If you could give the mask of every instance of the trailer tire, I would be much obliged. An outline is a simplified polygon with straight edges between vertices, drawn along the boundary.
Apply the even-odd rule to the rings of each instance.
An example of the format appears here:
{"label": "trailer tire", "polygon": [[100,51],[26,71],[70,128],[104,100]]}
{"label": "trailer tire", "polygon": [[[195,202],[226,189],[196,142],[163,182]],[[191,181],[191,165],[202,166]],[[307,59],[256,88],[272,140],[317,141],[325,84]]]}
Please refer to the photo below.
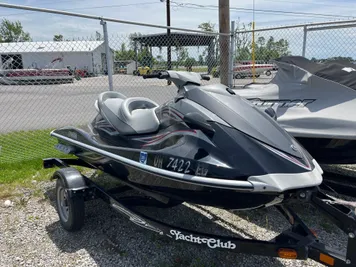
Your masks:
{"label": "trailer tire", "polygon": [[268,76],[270,76],[272,74],[270,70],[267,70],[265,74]]}
{"label": "trailer tire", "polygon": [[56,204],[57,210],[62,227],[67,231],[72,232],[80,230],[84,226],[85,208],[84,200],[83,196],[69,196],[69,190],[64,181],[65,177],[63,177],[62,173],[58,172],[55,175],[59,176],[56,181]]}

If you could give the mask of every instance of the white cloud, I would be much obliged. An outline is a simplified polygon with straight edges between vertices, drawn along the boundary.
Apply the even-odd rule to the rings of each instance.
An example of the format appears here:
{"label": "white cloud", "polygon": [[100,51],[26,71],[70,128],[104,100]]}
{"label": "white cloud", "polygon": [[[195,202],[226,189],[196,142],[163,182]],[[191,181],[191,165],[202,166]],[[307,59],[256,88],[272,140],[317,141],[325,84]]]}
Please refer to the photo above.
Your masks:
{"label": "white cloud", "polygon": [[[61,0],[51,2],[50,0],[15,0],[16,4],[20,4],[57,9],[76,9],[71,12],[76,12],[139,22],[162,25],[166,25],[166,5],[158,0],[124,0],[120,1],[114,0],[75,0],[71,1]],[[96,31],[103,32],[99,21],[72,17],[40,13],[26,14],[29,12],[13,9],[6,9],[2,8],[1,15],[11,20],[21,20],[25,30],[29,31],[34,40],[51,40],[54,34],[62,34],[67,38],[88,38],[95,35]],[[336,17],[325,18],[303,17],[290,14],[286,15],[255,13],[256,23],[256,28],[262,28],[270,26],[297,24],[309,22],[327,21],[339,19],[337,15],[349,15],[353,13],[350,7],[351,0],[343,0],[339,1],[325,0],[321,3],[311,0],[303,0],[296,2],[276,0],[255,0],[256,9],[275,10],[316,13],[334,14]],[[194,29],[202,22],[209,21],[218,24],[218,10],[197,9],[180,7],[172,3],[171,12],[171,26]],[[162,32],[166,30],[153,28],[108,22],[108,28],[110,35],[125,36],[132,32],[153,33]],[[301,30],[295,30],[273,31],[275,37],[288,39],[294,53],[299,53],[302,39]],[[234,20],[240,19],[241,22],[249,23],[252,19],[252,13],[232,10],[229,17]],[[218,0],[170,0],[174,2],[187,3],[193,3],[197,5],[212,6],[218,5]],[[252,0],[230,0],[230,7],[252,8]],[[348,42],[338,38],[334,38],[334,43],[329,45],[335,51],[337,47],[344,47],[348,45],[340,44],[336,42]],[[87,9],[93,7],[127,4],[138,4],[133,6],[99,8]],[[330,39],[330,33],[317,36],[321,41]],[[341,53],[350,53],[351,49],[344,49]],[[5,16],[16,13],[27,13],[22,15]],[[314,40],[309,41],[310,45],[318,42]],[[352,29],[346,33],[351,34]],[[323,54],[328,53],[324,50]]]}

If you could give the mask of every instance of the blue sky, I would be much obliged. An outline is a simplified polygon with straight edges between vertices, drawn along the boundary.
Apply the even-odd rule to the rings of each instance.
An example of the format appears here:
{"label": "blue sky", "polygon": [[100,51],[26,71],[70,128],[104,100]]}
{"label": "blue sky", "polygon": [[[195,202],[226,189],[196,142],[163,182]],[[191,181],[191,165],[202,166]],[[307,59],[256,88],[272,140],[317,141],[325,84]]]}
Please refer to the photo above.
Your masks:
{"label": "blue sky", "polygon": [[[166,24],[165,3],[156,0],[40,0],[9,0],[1,2],[62,10],[70,9],[75,12],[95,15],[162,25]],[[340,0],[336,1],[320,0],[255,0],[255,9],[263,9],[298,12],[321,13],[335,15],[330,17],[311,17],[292,15],[284,15],[255,13],[256,28],[271,26],[288,25],[299,23],[339,20],[348,18],[339,16],[355,16],[356,6],[354,0]],[[25,31],[29,32],[34,40],[51,40],[54,34],[62,34],[67,38],[87,38],[95,35],[95,31],[103,31],[98,21],[57,15],[39,13],[0,7],[0,17],[21,21]],[[214,8],[208,9],[197,9],[182,7],[172,3],[171,14],[171,22],[172,26],[195,29],[201,22],[208,21],[218,23],[218,10]],[[111,35],[118,36],[117,41],[132,32],[152,33],[165,31],[160,29],[112,23],[108,23],[108,28]],[[300,51],[301,33],[294,31],[275,32],[277,38],[290,38],[291,46],[295,52]],[[230,14],[231,19],[247,23],[251,21],[253,17],[252,13],[232,10]],[[345,36],[351,36],[355,42],[356,27],[344,30],[332,31],[332,38],[336,41]],[[218,0],[170,0],[177,3],[182,4],[192,3],[208,6],[218,6]],[[230,0],[230,6],[240,8],[253,8],[253,0]],[[334,52],[339,47],[343,47],[345,54],[350,53],[347,44],[330,44]],[[315,40],[311,40],[309,48],[317,50],[319,45]],[[320,36],[329,40],[330,33],[324,32]],[[128,5],[119,7],[104,7],[113,5]]]}

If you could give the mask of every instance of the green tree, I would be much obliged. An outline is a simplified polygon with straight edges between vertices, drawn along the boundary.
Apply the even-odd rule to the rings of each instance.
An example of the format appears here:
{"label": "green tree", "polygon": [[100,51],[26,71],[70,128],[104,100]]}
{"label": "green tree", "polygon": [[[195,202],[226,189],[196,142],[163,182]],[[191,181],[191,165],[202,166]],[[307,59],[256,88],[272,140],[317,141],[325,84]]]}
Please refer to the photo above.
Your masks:
{"label": "green tree", "polygon": [[32,41],[32,40],[29,33],[24,31],[21,22],[19,21],[12,22],[6,19],[3,19],[0,25],[0,42],[19,42]]}
{"label": "green tree", "polygon": [[[218,38],[215,38],[215,51],[212,51],[212,56],[211,54],[209,58],[209,52],[207,47],[204,51],[203,50],[202,57],[206,60],[202,60],[198,61],[201,62],[205,61],[205,64],[216,66],[217,63],[219,59],[219,51]],[[198,28],[203,31],[216,33],[217,32],[216,28],[215,30],[216,24],[209,21],[210,22],[204,22],[198,25]],[[215,56],[213,55],[214,53],[215,55]]]}
{"label": "green tree", "polygon": [[216,32],[215,28],[216,24],[213,23],[209,21],[210,22],[204,22],[198,25],[198,28],[203,31],[210,32]]}
{"label": "green tree", "polygon": [[327,58],[326,61],[341,61],[354,62],[355,60],[351,57],[346,57],[339,56],[335,57]]}
{"label": "green tree", "polygon": [[100,32],[96,31],[95,33],[96,35],[95,40],[99,41],[102,40],[103,40],[103,38]]}
{"label": "green tree", "polygon": [[131,49],[127,50],[126,48],[126,44],[122,42],[120,50],[116,51],[115,54],[115,59],[118,60],[135,60],[135,51]]}
{"label": "green tree", "polygon": [[[152,66],[155,62],[155,60],[152,56],[150,52],[148,47],[144,47],[138,51],[137,54],[137,61],[142,65],[152,67]],[[131,49],[127,49],[125,43],[121,44],[120,50],[115,51],[115,59],[116,61],[127,60],[136,60],[135,50]]]}
{"label": "green tree", "polygon": [[[267,41],[266,38],[262,36],[258,36],[254,46],[255,52],[255,59],[257,60],[266,61],[283,56],[290,55],[289,46],[289,42],[284,39],[275,40],[273,36],[270,36]],[[252,27],[252,23],[246,24],[238,22],[237,25],[235,41],[235,60],[239,61],[252,59],[252,43],[251,32],[245,32]]]}
{"label": "green tree", "polygon": [[195,58],[189,57],[185,60],[184,65],[187,69],[189,71],[191,71],[192,67],[197,64],[197,60],[196,62]]}
{"label": "green tree", "polygon": [[178,46],[176,46],[174,51],[175,51],[177,59],[176,64],[177,69],[179,65],[184,63],[186,59],[187,59],[189,55],[188,56],[188,52],[187,48],[182,47]]}
{"label": "green tree", "polygon": [[250,59],[251,55],[250,48],[251,50],[251,33],[245,32],[252,26],[252,22],[246,25],[245,23],[241,23],[239,19],[236,24],[235,35],[235,60],[243,60]]}
{"label": "green tree", "polygon": [[[135,41],[133,39],[136,37],[141,37],[142,35],[143,34],[139,32],[135,32],[129,35],[130,42],[129,46],[131,50],[132,48],[134,51],[135,47]],[[140,47],[136,47],[141,50],[141,46]],[[139,46],[139,43],[137,43],[137,46]]]}
{"label": "green tree", "polygon": [[205,64],[204,60],[203,55],[199,55],[198,60],[199,65],[204,65]]}
{"label": "green tree", "polygon": [[162,62],[163,60],[163,59],[162,55],[157,55],[157,57],[156,57],[159,62]]}
{"label": "green tree", "polygon": [[53,41],[57,41],[57,42],[61,41],[65,40],[64,39],[63,35],[59,34],[58,35],[54,35],[53,40]]}
{"label": "green tree", "polygon": [[270,36],[267,42],[266,41],[264,37],[259,37],[255,45],[255,56],[257,60],[267,61],[283,56],[290,55],[289,46],[288,40],[282,39],[275,41],[274,37]]}

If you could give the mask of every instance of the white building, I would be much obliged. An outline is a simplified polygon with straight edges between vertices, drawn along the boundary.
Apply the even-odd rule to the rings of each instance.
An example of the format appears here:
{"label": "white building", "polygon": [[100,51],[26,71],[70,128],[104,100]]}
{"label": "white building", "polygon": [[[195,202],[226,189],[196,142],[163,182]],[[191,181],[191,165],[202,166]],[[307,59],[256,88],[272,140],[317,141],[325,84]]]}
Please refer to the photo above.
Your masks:
{"label": "white building", "polygon": [[134,72],[140,65],[139,63],[133,60],[116,60],[118,61],[114,61],[114,73],[121,73],[119,72],[123,69],[125,69],[125,74],[130,74],[131,76]]}
{"label": "white building", "polygon": [[[7,43],[0,43],[0,69],[3,68],[20,69],[31,69],[35,68],[40,69],[49,68],[53,68],[57,69],[70,67],[71,69],[84,70],[88,71],[89,73],[98,74],[107,73],[106,60],[105,46],[103,41],[51,41],[49,42],[29,42]],[[114,51],[110,48],[110,55],[113,63],[114,55]]]}

